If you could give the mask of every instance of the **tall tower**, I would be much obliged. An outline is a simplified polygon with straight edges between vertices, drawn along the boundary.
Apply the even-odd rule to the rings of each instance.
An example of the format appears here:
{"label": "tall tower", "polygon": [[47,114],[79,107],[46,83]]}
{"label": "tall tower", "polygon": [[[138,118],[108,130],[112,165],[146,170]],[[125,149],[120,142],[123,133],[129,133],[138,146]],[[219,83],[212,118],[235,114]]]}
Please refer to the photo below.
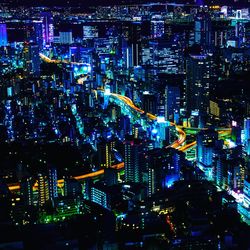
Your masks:
{"label": "tall tower", "polygon": [[186,77],[186,105],[186,110],[189,115],[191,114],[191,111],[198,111],[206,113],[208,112],[209,104],[209,94],[211,78],[211,61],[210,56],[206,55],[190,55],[187,60]]}
{"label": "tall tower", "polygon": [[44,45],[53,43],[54,37],[54,30],[53,19],[53,15],[49,12],[42,12],[41,15],[42,20],[43,34],[43,41]]}
{"label": "tall tower", "polygon": [[195,20],[194,37],[195,43],[199,44],[205,51],[209,51],[211,47],[212,41],[211,34],[212,36],[211,27],[211,18],[209,14],[209,13],[202,11],[196,15]]}
{"label": "tall tower", "polygon": [[249,154],[250,156],[250,118],[248,117],[249,118],[245,118],[244,121],[244,142],[245,150],[248,156]]}
{"label": "tall tower", "polygon": [[25,70],[27,75],[31,75],[38,76],[40,75],[40,64],[39,49],[39,45],[32,43],[24,43],[23,55],[24,61],[24,68]]}
{"label": "tall tower", "polygon": [[111,167],[112,163],[112,151],[115,145],[115,141],[113,140],[102,140],[98,143],[97,147],[98,155],[98,162],[101,168],[107,168]]}
{"label": "tall tower", "polygon": [[28,178],[23,178],[21,181],[21,194],[23,198],[25,205],[29,205],[27,206],[33,205],[33,179],[30,177],[26,177]]}
{"label": "tall tower", "polygon": [[6,24],[1,24],[0,22],[0,47],[3,46],[7,46],[8,43],[7,38],[7,28]]}
{"label": "tall tower", "polygon": [[48,180],[47,176],[46,176],[42,174],[38,174],[38,194],[39,198],[38,199],[38,203],[39,207],[41,207],[48,201],[50,197],[49,196],[50,192],[49,194],[49,187]]}
{"label": "tall tower", "polygon": [[125,167],[125,181],[128,182],[133,182],[138,183],[142,180],[141,179],[140,158],[143,147],[142,146],[142,141],[138,139],[136,139],[129,137],[125,142],[125,157],[124,161]]}
{"label": "tall tower", "polygon": [[52,168],[54,167],[50,168],[49,167],[48,174],[49,189],[49,193],[50,199],[53,199],[58,197],[57,186],[57,172],[56,168]]}

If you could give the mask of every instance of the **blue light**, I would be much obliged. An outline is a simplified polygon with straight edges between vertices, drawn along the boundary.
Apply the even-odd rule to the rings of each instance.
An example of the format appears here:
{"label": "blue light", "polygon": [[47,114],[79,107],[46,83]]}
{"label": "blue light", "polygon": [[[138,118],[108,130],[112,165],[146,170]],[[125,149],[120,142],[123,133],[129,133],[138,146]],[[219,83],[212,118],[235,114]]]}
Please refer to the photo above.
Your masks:
{"label": "blue light", "polygon": [[154,129],[150,132],[155,135],[156,134],[158,133],[157,129]]}

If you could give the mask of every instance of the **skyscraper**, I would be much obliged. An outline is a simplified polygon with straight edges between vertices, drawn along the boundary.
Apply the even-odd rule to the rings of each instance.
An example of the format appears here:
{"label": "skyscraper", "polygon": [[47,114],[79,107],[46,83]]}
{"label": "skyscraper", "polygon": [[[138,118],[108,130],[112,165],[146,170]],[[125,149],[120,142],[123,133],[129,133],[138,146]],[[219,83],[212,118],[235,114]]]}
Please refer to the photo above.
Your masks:
{"label": "skyscraper", "polygon": [[66,31],[68,32],[62,31],[60,32],[59,33],[59,40],[60,44],[72,44],[73,42],[72,31]]}
{"label": "skyscraper", "polygon": [[167,85],[165,89],[165,119],[173,121],[174,119],[174,115],[176,112],[179,113],[180,105],[180,88],[177,86],[175,86]]}
{"label": "skyscraper", "polygon": [[187,58],[186,77],[185,95],[186,101],[186,110],[189,116],[192,111],[198,111],[208,113],[209,104],[209,100],[211,76],[211,59],[209,55],[190,55],[188,59]]}
{"label": "skyscraper", "polygon": [[54,37],[54,30],[53,19],[53,15],[49,12],[42,12],[41,15],[42,20],[43,34],[43,41],[44,45],[53,43]]}
{"label": "skyscraper", "polygon": [[50,167],[48,171],[48,175],[49,187],[49,191],[50,199],[54,199],[54,198],[58,197],[57,186],[57,172],[56,168],[52,167]]}
{"label": "skyscraper", "polygon": [[246,155],[250,155],[250,118],[245,118],[244,121],[244,142],[245,152],[248,154]]}
{"label": "skyscraper", "polygon": [[140,159],[141,153],[143,149],[142,141],[138,139],[135,139],[131,137],[130,137],[124,142],[125,146],[125,157],[124,161],[125,167],[125,181],[128,182],[132,182],[139,183],[141,180],[141,172]]}
{"label": "skyscraper", "polygon": [[243,219],[246,223],[250,225],[250,177],[248,176],[249,177],[245,179],[244,184],[243,192],[244,196],[243,201],[242,203],[239,203],[238,209],[243,218]]}
{"label": "skyscraper", "polygon": [[195,18],[195,24],[194,35],[195,43],[199,44],[202,48],[206,51],[210,50],[212,41],[211,36],[211,18],[209,14],[209,13],[202,11],[198,13]]}
{"label": "skyscraper", "polygon": [[25,205],[33,205],[33,179],[30,177],[26,177],[28,178],[23,178],[21,182],[21,194]]}
{"label": "skyscraper", "polygon": [[49,193],[50,195],[49,188],[48,180],[47,176],[44,175],[40,173],[39,175],[38,173],[38,203],[39,207],[41,207],[45,205],[45,204],[49,199]]}
{"label": "skyscraper", "polygon": [[112,161],[112,151],[115,145],[115,141],[113,140],[106,140],[102,139],[97,145],[98,157],[98,162],[100,166],[100,167],[105,168],[111,167]]}
{"label": "skyscraper", "polygon": [[25,73],[28,75],[39,76],[40,74],[40,64],[39,49],[39,45],[32,43],[24,43],[23,55],[24,61],[24,65]]}
{"label": "skyscraper", "polygon": [[7,38],[7,28],[6,24],[1,24],[0,22],[0,47],[3,46],[7,46],[8,43]]}

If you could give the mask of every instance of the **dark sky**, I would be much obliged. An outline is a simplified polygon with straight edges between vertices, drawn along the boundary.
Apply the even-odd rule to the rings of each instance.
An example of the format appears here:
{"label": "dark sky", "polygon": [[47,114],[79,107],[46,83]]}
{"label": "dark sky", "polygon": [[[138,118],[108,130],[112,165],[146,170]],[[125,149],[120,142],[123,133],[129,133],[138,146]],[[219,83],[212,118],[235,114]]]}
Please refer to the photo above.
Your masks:
{"label": "dark sky", "polygon": [[[36,5],[43,6],[79,6],[86,7],[86,8],[90,6],[90,4],[95,6],[98,5],[105,5],[122,4],[137,3],[158,2],[166,2],[166,0],[90,0],[52,0],[54,1],[48,0],[0,0],[0,4],[2,2],[8,3],[12,2],[14,6],[15,5],[27,5],[38,6]],[[215,4],[219,3],[220,5],[225,4],[229,5],[234,3],[234,0],[197,0],[199,4],[203,2],[205,3],[203,4]],[[184,3],[193,3],[196,1],[194,0],[169,0],[169,2]],[[237,4],[243,4],[250,7],[250,3],[246,3],[249,1],[247,0],[239,0]]]}

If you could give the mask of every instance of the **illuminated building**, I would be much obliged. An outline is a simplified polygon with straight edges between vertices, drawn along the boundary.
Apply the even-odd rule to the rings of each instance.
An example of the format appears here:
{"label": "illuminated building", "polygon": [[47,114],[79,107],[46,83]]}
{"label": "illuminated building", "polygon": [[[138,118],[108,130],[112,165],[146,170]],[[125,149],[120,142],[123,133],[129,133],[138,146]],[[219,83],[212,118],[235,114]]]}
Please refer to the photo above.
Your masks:
{"label": "illuminated building", "polygon": [[190,115],[192,111],[199,111],[203,112],[208,113],[210,88],[211,76],[211,61],[209,55],[192,55],[187,59],[186,80],[186,109],[188,114]]}
{"label": "illuminated building", "polygon": [[162,21],[162,16],[158,15],[154,15],[153,17],[152,15],[151,26],[151,33],[153,38],[157,38],[162,37],[162,36],[165,32],[165,24],[163,19]]}
{"label": "illuminated building", "polygon": [[210,105],[209,110],[210,114],[216,117],[220,117],[220,109],[218,103],[210,100]]}
{"label": "illuminated building", "polygon": [[126,134],[128,134],[130,131],[130,120],[129,116],[120,116],[119,121],[119,127],[121,138],[124,138]]}
{"label": "illuminated building", "polygon": [[37,44],[29,43],[25,43],[24,46],[23,50],[24,66],[25,74],[28,75],[33,75],[37,77],[40,75],[40,63],[39,51],[39,47]]}
{"label": "illuminated building", "polygon": [[155,114],[157,113],[156,106],[157,108],[157,100],[155,95],[154,94],[150,94],[150,93],[146,91],[144,92],[143,93],[142,99],[143,105],[143,110],[148,113]]}
{"label": "illuminated building", "polygon": [[93,184],[93,186],[91,188],[91,201],[98,204],[103,207],[107,209],[111,209],[110,198],[109,192],[108,191],[108,187],[104,185],[101,183],[95,183],[97,184]]}
{"label": "illuminated building", "polygon": [[73,42],[72,31],[64,32],[60,31],[59,34],[59,43],[62,44],[72,44]]}
{"label": "illuminated building", "polygon": [[72,178],[65,178],[64,181],[64,196],[67,197],[74,197],[81,196],[82,194],[82,188],[81,183],[76,180]]}
{"label": "illuminated building", "polygon": [[132,182],[139,183],[141,180],[141,162],[140,155],[143,149],[142,141],[138,139],[134,139],[133,137],[130,137],[125,140],[124,145],[125,143],[125,154],[124,158],[125,170],[125,181],[128,182]]}
{"label": "illuminated building", "polygon": [[218,133],[212,129],[207,129],[209,130],[204,130],[199,132],[197,135],[197,163],[199,167],[200,168],[204,171],[208,179],[212,180],[213,176],[212,172],[213,154],[218,144],[219,147],[218,140]]}
{"label": "illuminated building", "polygon": [[102,139],[97,145],[98,157],[98,163],[101,168],[107,168],[111,167],[112,163],[112,150],[114,149],[115,145],[115,141],[113,140],[106,140]]}
{"label": "illuminated building", "polygon": [[7,46],[8,42],[7,37],[7,28],[6,24],[0,23],[0,47],[3,46]]}
{"label": "illuminated building", "polygon": [[205,12],[202,11],[198,13],[195,18],[195,27],[194,32],[195,38],[194,36],[195,43],[199,44],[206,51],[210,49],[211,45],[212,38],[211,37],[211,19],[209,14]]}
{"label": "illuminated building", "polygon": [[25,204],[26,205],[31,206],[29,205],[33,205],[34,200],[32,199],[34,199],[33,194],[33,184],[34,182],[32,178],[30,177],[26,177],[28,178],[23,178],[21,182],[21,192],[22,198]]}
{"label": "illuminated building", "polygon": [[38,174],[38,194],[39,198],[38,199],[38,203],[39,207],[41,207],[45,205],[46,203],[50,198],[49,186],[49,182],[47,176],[46,176],[42,174]]}
{"label": "illuminated building", "polygon": [[180,107],[180,89],[178,86],[174,86],[168,85],[165,88],[165,119],[173,121],[174,119],[174,114],[179,113]]}
{"label": "illuminated building", "polygon": [[140,140],[143,136],[144,132],[143,128],[140,124],[136,123],[137,124],[133,124],[132,129],[132,135],[133,135],[135,139],[139,139],[140,137]]}
{"label": "illuminated building", "polygon": [[250,177],[246,178],[244,182],[243,195],[243,201],[242,203],[238,205],[238,210],[242,216],[244,221],[249,225],[250,225],[250,178],[248,178]]}
{"label": "illuminated building", "polygon": [[118,184],[118,171],[117,169],[109,168],[105,168],[104,173],[104,179],[107,186],[110,186]]}
{"label": "illuminated building", "polygon": [[248,154],[246,155],[250,155],[250,118],[245,118],[244,121],[244,137],[243,144],[244,142],[245,152]]}
{"label": "illuminated building", "polygon": [[146,176],[147,191],[149,196],[155,193],[171,187],[176,180],[177,182],[180,178],[180,170],[182,165],[184,161],[184,157],[185,157],[183,153],[171,148],[165,149],[161,149],[157,148],[149,151],[146,154]]}
{"label": "illuminated building", "polygon": [[47,12],[42,12],[41,15],[43,31],[43,41],[44,45],[53,43],[54,39],[54,30],[53,19],[53,15],[51,13]]}
{"label": "illuminated building", "polygon": [[38,176],[38,203],[39,207],[41,207],[45,205],[47,201],[54,201],[54,199],[58,197],[57,184],[57,170],[55,169],[56,168],[50,167],[47,174],[43,174],[39,173]]}
{"label": "illuminated building", "polygon": [[50,167],[48,171],[48,177],[49,191],[50,199],[53,199],[58,197],[57,184],[57,172],[56,168]]}

